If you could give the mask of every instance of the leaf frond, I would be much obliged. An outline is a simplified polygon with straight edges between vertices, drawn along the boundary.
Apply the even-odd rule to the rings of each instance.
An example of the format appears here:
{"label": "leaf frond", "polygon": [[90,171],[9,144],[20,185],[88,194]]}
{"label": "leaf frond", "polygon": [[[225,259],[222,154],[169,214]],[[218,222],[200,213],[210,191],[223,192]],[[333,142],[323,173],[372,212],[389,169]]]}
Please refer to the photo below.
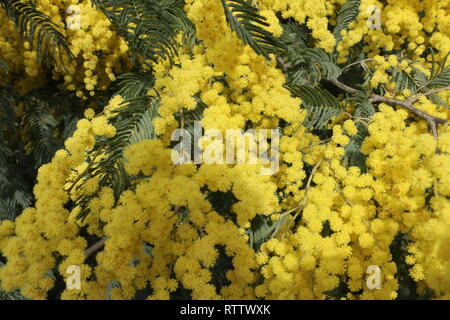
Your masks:
{"label": "leaf frond", "polygon": [[267,19],[258,13],[258,9],[251,5],[248,1],[242,0],[220,0],[224,9],[225,15],[232,31],[234,31],[243,42],[248,45],[257,53],[268,59],[268,53],[278,53],[284,50],[284,46],[268,31],[262,27],[270,25],[266,22]]}
{"label": "leaf frond", "polygon": [[138,62],[151,68],[152,63],[157,63],[158,58],[168,59],[173,63],[173,58],[177,53],[178,46],[176,41],[177,31],[193,34],[193,26],[186,17],[185,13],[182,9],[182,2],[178,1],[162,1],[150,0],[146,1],[126,0],[93,0],[94,5],[105,14],[128,44],[132,52],[133,61]]}
{"label": "leaf frond", "polygon": [[333,34],[336,40],[336,46],[342,39],[341,31],[348,29],[349,24],[356,19],[359,14],[360,10],[360,0],[347,0],[342,7],[337,16],[337,22],[335,27],[333,31]]}
{"label": "leaf frond", "polygon": [[36,6],[32,1],[24,2],[20,0],[0,0],[0,6],[4,7],[8,16],[14,23],[18,31],[24,40],[28,41],[31,50],[35,49],[37,52],[37,57],[39,62],[43,61],[46,65],[50,65],[50,57],[54,58],[64,69],[64,52],[70,58],[75,58],[70,49],[67,41],[57,25],[51,19],[51,18],[36,8]]}

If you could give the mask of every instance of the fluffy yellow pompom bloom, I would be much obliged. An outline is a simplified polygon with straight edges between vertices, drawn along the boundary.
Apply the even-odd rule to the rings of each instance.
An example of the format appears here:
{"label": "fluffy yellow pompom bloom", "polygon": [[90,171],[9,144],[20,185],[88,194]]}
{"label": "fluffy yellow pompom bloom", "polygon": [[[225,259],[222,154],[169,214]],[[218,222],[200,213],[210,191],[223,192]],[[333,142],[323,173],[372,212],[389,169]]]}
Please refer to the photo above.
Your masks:
{"label": "fluffy yellow pompom bloom", "polygon": [[357,133],[357,129],[353,121],[351,120],[347,120],[343,123],[343,127],[347,133],[348,134],[351,136],[356,134]]}

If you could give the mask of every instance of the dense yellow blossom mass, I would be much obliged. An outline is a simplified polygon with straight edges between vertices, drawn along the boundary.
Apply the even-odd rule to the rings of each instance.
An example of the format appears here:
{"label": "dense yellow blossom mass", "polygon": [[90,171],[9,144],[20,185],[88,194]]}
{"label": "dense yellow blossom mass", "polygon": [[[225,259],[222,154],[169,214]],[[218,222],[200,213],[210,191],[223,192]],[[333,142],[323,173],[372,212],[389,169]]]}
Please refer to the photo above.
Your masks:
{"label": "dense yellow blossom mass", "polygon": [[[112,188],[102,186],[103,173],[95,174],[108,151],[92,152],[98,137],[113,138],[118,132],[112,122],[124,99],[119,95],[114,96],[104,110],[87,109],[72,136],[48,163],[39,168],[34,193],[36,203],[13,220],[0,222],[0,252],[7,262],[0,270],[1,288],[6,291],[18,290],[29,299],[46,299],[56,280],[48,276],[48,270],[55,268],[63,278],[69,265],[81,267],[81,288],[74,290],[64,288],[60,299],[104,299],[108,293],[113,299],[132,299],[138,290],[152,287],[147,299],[168,299],[181,287],[189,291],[193,299],[326,299],[340,286],[348,287],[347,299],[396,299],[399,291],[398,267],[394,261],[391,246],[402,234],[411,278],[418,283],[418,295],[426,288],[434,290],[436,298],[450,298],[450,125],[439,124],[436,140],[425,121],[402,107],[380,103],[377,112],[367,120],[351,115],[356,103],[348,103],[344,115],[335,118],[330,128],[331,138],[325,141],[301,124],[308,113],[299,107],[302,99],[292,96],[286,85],[286,77],[273,54],[267,59],[253,51],[229,27],[219,0],[187,0],[184,10],[195,26],[198,41],[191,50],[182,48],[173,65],[161,58],[155,66],[155,86],[147,92],[150,99],[159,99],[158,114],[153,121],[155,137],[127,146],[120,163],[133,179],[130,188],[117,195]],[[368,57],[364,67],[374,71],[366,87],[386,89],[386,97],[406,100],[411,94],[410,90],[396,91],[392,68],[411,73],[413,65],[428,74],[431,67],[430,57],[424,57],[425,45],[432,45],[440,62],[450,50],[450,1],[414,0],[379,1],[362,0],[357,19],[341,32],[342,39],[338,44],[329,26],[334,24],[343,0],[255,0],[255,4],[270,25],[266,29],[277,37],[282,35],[281,19],[291,19],[311,31],[314,47],[330,52],[336,49],[338,62],[345,64],[353,53],[353,46],[363,40],[370,45],[363,48]],[[117,75],[131,70],[128,45],[112,28],[110,21],[87,0],[36,0],[37,8],[49,15],[56,24],[64,27],[65,21],[60,11],[74,3],[81,9],[81,28],[77,30],[63,29],[75,58],[68,62],[68,69],[53,68],[52,77],[61,81],[61,86],[85,98],[109,87]],[[174,165],[171,159],[171,135],[180,125],[180,109],[187,114],[198,108],[198,98],[203,102],[202,125],[205,130],[218,129],[224,136],[227,129],[271,129],[283,124],[280,140],[279,171],[272,175],[260,175],[261,164],[192,164]],[[28,42],[21,40],[10,21],[0,30],[0,55],[18,77],[17,84],[24,93],[46,79]],[[367,172],[344,165],[340,159],[361,125],[369,132],[360,149],[366,160]],[[251,223],[258,217],[274,223],[285,221],[276,235],[255,248],[249,244]],[[450,109],[437,105],[424,94],[415,103],[416,108],[433,116],[449,120]],[[381,289],[371,289],[366,285],[367,269],[371,264],[381,268]],[[368,28],[369,6],[380,7],[383,29]],[[215,265],[225,256],[231,261],[218,290]],[[86,252],[95,239],[104,239],[104,246],[95,256],[95,264],[88,262]],[[69,205],[86,196],[89,213],[84,219],[76,218],[83,208]],[[233,198],[233,202],[226,212],[216,206],[214,196]],[[438,98],[450,104],[450,91],[441,91]],[[402,51],[404,58],[384,52]],[[0,8],[0,21],[6,20],[6,13]],[[109,290],[113,282],[121,284]]]}

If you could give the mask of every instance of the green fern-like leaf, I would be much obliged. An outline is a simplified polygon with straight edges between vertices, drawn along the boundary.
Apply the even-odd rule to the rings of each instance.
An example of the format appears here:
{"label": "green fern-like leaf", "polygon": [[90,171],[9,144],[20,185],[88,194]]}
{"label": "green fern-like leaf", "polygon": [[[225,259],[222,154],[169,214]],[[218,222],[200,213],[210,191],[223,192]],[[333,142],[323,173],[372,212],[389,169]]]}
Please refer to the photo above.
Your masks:
{"label": "green fern-like leaf", "polygon": [[445,101],[438,95],[434,93],[433,94],[429,94],[428,97],[432,102],[438,105],[445,106],[443,107],[450,108],[450,104]]}
{"label": "green fern-like leaf", "polygon": [[58,26],[53,22],[49,16],[38,10],[33,2],[25,2],[18,0],[0,0],[0,5],[5,8],[7,15],[13,21],[21,36],[29,42],[30,46],[30,50],[36,49],[38,60],[43,61],[49,66],[51,57],[55,58],[64,68],[63,59],[63,54],[66,53],[70,58],[74,57],[64,36],[59,30]]}
{"label": "green fern-like leaf", "polygon": [[63,147],[62,142],[53,135],[53,130],[57,125],[57,121],[52,115],[48,113],[49,107],[46,101],[38,100],[25,114],[23,121],[30,133],[31,138],[33,142],[32,145],[32,151],[35,157],[36,163],[36,168],[50,161],[56,151]]}
{"label": "green fern-like leaf", "polygon": [[135,129],[132,133],[128,143],[135,144],[141,141],[150,139],[155,138],[152,121],[157,116],[156,108],[150,108],[145,111]]}
{"label": "green fern-like leaf", "polygon": [[19,213],[25,208],[31,205],[33,200],[31,186],[29,182],[32,170],[27,162],[28,158],[22,155],[24,151],[24,147],[16,133],[19,129],[19,120],[16,111],[16,98],[10,87],[0,87],[0,185],[0,221],[5,219],[14,220]]}
{"label": "green fern-like leaf", "polygon": [[61,94],[53,94],[50,88],[40,88],[32,91],[19,99],[22,102],[26,105],[26,109],[21,120],[21,125],[26,131],[29,136],[31,143],[31,151],[35,161],[35,169],[50,161],[56,151],[63,147],[65,139],[71,136],[75,129],[77,120],[82,117],[84,106],[81,99]]}
{"label": "green fern-like leaf", "polygon": [[450,82],[450,64],[447,64],[447,62],[450,57],[450,51],[445,55],[441,61],[436,61],[434,49],[430,46],[431,57],[432,55],[431,67],[431,71],[429,79],[427,85],[428,88],[436,88],[446,86],[448,86]]}
{"label": "green fern-like leaf", "polygon": [[306,105],[305,108],[308,112],[307,116],[303,122],[303,125],[307,128],[320,129],[329,121],[334,117],[340,115],[343,111],[339,108],[334,108],[314,106],[310,106]]}
{"label": "green fern-like leaf", "polygon": [[[146,110],[151,109],[152,114],[156,114],[155,110],[159,102],[150,100],[150,98],[143,96],[124,101],[122,109],[117,110],[116,116],[110,120],[116,128],[116,133],[115,137],[108,141],[108,148],[107,152],[109,160],[115,160],[122,157],[123,153],[125,147],[130,144],[130,140],[136,132],[144,130],[138,126],[141,124],[146,125],[151,125],[151,122],[141,121],[147,115]],[[153,130],[148,128],[147,128],[147,130]]]}
{"label": "green fern-like leaf", "polygon": [[321,128],[327,122],[334,117],[342,113],[343,111],[341,104],[331,93],[326,90],[319,87],[304,85],[299,86],[291,85],[289,88],[294,96],[301,97],[303,106],[309,113],[302,124],[308,128]]}
{"label": "green fern-like leaf", "polygon": [[306,85],[302,85],[298,86],[290,86],[289,88],[294,95],[301,98],[303,101],[303,103],[309,106],[326,107],[340,109],[341,105],[338,99],[325,89],[319,87],[315,87]]}
{"label": "green fern-like leaf", "polygon": [[196,36],[196,31],[195,27],[193,23],[186,15],[183,9],[184,4],[184,0],[178,0],[174,1],[169,1],[169,3],[165,4],[161,1],[161,6],[168,11],[172,18],[177,29],[182,32],[182,42],[183,46],[186,46],[192,51],[193,46],[199,42]]}
{"label": "green fern-like leaf", "polygon": [[449,66],[436,75],[435,77],[431,79],[427,82],[426,87],[430,89],[435,89],[450,86],[450,64]]}
{"label": "green fern-like leaf", "polygon": [[426,82],[426,75],[421,71],[413,66],[411,72],[409,73],[403,70],[399,71],[394,69],[394,80],[396,84],[396,90],[403,91],[404,89],[408,89],[412,92],[416,91],[420,88],[424,87]]}
{"label": "green fern-like leaf", "polygon": [[[450,86],[450,65],[446,65],[446,62],[450,54],[444,57],[443,61],[437,62],[435,59],[433,50],[431,48],[432,56],[431,70],[429,78],[423,71],[414,66],[414,62],[410,64],[411,70],[409,73],[403,70],[394,70],[393,74],[396,84],[396,89],[400,91],[408,89],[415,94],[427,93],[429,90],[438,89]],[[436,93],[427,94],[427,97],[435,104],[450,108],[450,104],[445,101]]]}
{"label": "green fern-like leaf", "polygon": [[305,48],[295,47],[288,50],[287,61],[291,66],[288,76],[288,82],[289,82],[295,85],[316,84],[322,79],[329,79],[338,78],[341,73],[341,69],[337,65],[333,57],[325,52],[323,49],[317,48]]}
{"label": "green fern-like leaf", "polygon": [[249,237],[249,246],[255,250],[259,250],[261,244],[272,238],[276,236],[281,228],[287,221],[287,216],[283,216],[272,223],[271,219],[265,216],[257,215],[252,222],[251,228],[247,230],[247,234]]}
{"label": "green fern-like leaf", "polygon": [[268,31],[262,28],[270,25],[266,22],[266,18],[258,14],[258,10],[247,1],[243,0],[221,0],[226,16],[231,28],[245,44],[249,45],[255,52],[267,58],[269,53],[280,53],[284,48],[280,42]]}
{"label": "green fern-like leaf", "polygon": [[397,89],[401,90],[408,89],[416,93],[423,93],[431,89],[436,89],[448,86],[450,85],[450,65],[447,65],[447,61],[450,56],[450,53],[446,55],[442,61],[436,62],[434,52],[431,48],[432,55],[431,70],[429,78],[423,71],[414,66],[414,62],[410,63],[411,70],[410,74],[403,70],[402,71],[394,70],[394,77]]}
{"label": "green fern-like leaf", "polygon": [[93,0],[94,5],[103,12],[116,28],[119,34],[126,40],[132,51],[132,58],[136,62],[140,56],[142,61],[138,62],[151,67],[152,63],[156,63],[159,57],[172,59],[177,53],[177,47],[176,36],[178,31],[187,32],[192,32],[192,26],[185,15],[184,11],[180,7],[182,2],[176,1],[168,2],[167,0],[162,2],[154,0],[143,1],[127,0]]}
{"label": "green fern-like leaf", "polygon": [[336,40],[336,46],[342,39],[341,31],[348,29],[349,24],[356,19],[359,13],[360,0],[347,0],[342,7],[338,14],[337,18],[337,22],[335,27],[333,31],[333,34]]}
{"label": "green fern-like leaf", "polygon": [[[360,168],[362,172],[367,172],[367,167],[365,163],[367,156],[361,153],[361,145],[363,144],[364,140],[369,134],[366,120],[359,120],[362,122],[355,123],[358,131],[355,135],[351,137],[349,144],[345,147],[345,153],[343,159],[344,165],[348,167],[352,166],[356,166]],[[375,107],[368,101],[367,97],[361,96],[363,97],[356,97],[358,100],[354,116],[358,119],[359,118],[369,119],[375,112]]]}
{"label": "green fern-like leaf", "polygon": [[0,75],[2,71],[4,74],[8,74],[9,73],[9,69],[7,64],[4,60],[0,59],[0,72],[1,70]]}
{"label": "green fern-like leaf", "polygon": [[[11,130],[14,126],[15,111],[14,113],[15,105],[14,97],[12,94],[12,86],[4,86],[0,88],[0,123],[4,126],[8,127]],[[2,131],[0,128],[0,138],[2,138]],[[2,139],[0,141],[4,141],[7,139]],[[6,128],[1,128],[4,130]]]}
{"label": "green fern-like leaf", "polygon": [[[124,169],[124,165],[123,154],[127,146],[143,140],[153,138],[153,128],[152,121],[157,113],[157,109],[159,105],[157,100],[153,100],[148,96],[144,95],[124,101],[121,108],[116,111],[116,115],[111,119],[111,123],[116,127],[116,135],[112,138],[98,137],[96,145],[92,153],[103,151],[106,157],[99,162],[88,175],[92,176],[102,176],[99,185],[103,187],[107,186],[113,188],[116,200],[118,199],[122,191],[126,190],[130,185],[132,177],[129,176]],[[82,209],[77,217],[82,220],[89,212],[88,206],[91,196],[83,196],[76,202]]]}
{"label": "green fern-like leaf", "polygon": [[121,159],[116,162],[115,167],[112,167],[108,178],[102,180],[102,185],[106,185],[110,186],[114,191],[115,198],[117,199],[121,196],[119,195],[128,188],[131,180],[128,174],[125,170],[123,160]]}
{"label": "green fern-like leaf", "polygon": [[144,73],[136,72],[134,73],[129,73],[123,74],[118,77],[119,85],[120,89],[118,90],[116,94],[120,95],[124,100],[128,100],[140,96],[144,96],[149,89],[153,87],[154,81],[154,77],[149,73]]}
{"label": "green fern-like leaf", "polygon": [[310,36],[309,33],[308,28],[304,25],[299,24],[297,21],[293,20],[294,21],[289,21],[285,24],[282,24],[283,32],[282,37],[281,35],[280,41],[287,47],[297,47],[306,48]]}

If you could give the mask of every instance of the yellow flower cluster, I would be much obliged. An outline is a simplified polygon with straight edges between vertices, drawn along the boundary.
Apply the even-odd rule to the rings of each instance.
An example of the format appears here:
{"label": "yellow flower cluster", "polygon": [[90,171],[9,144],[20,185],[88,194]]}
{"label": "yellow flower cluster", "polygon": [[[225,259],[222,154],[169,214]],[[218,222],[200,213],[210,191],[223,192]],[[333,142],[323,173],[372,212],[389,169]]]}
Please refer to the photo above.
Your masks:
{"label": "yellow flower cluster", "polygon": [[[396,270],[395,264],[390,262],[389,247],[398,227],[387,220],[385,229],[372,230],[369,222],[375,218],[376,207],[370,201],[374,194],[372,187],[373,179],[369,174],[361,174],[356,167],[347,169],[340,165],[338,158],[343,155],[343,149],[350,140],[338,124],[333,129],[332,141],[327,145],[318,147],[320,156],[313,169],[314,188],[308,182],[301,205],[295,210],[302,215],[302,223],[293,230],[288,230],[263,245],[257,259],[263,266],[262,272],[265,282],[256,288],[257,296],[273,299],[319,299],[326,298],[326,293],[339,285],[343,275],[347,277],[346,284],[352,292],[364,291],[359,297],[365,299],[375,298],[388,299],[395,298],[395,292],[398,286],[394,277]],[[373,292],[364,286],[365,271],[369,265],[377,265],[382,268],[384,277],[383,288]],[[345,122],[345,128],[351,132],[355,130],[353,122]]]}
{"label": "yellow flower cluster", "polygon": [[[85,239],[79,236],[79,228],[76,223],[68,219],[69,213],[65,206],[69,199],[69,193],[64,189],[72,169],[81,164],[86,158],[86,152],[93,148],[95,142],[94,135],[114,136],[115,128],[101,120],[95,125],[95,117],[92,122],[86,119],[78,121],[77,129],[73,136],[66,141],[65,149],[57,151],[51,163],[42,166],[39,170],[34,192],[37,200],[34,208],[28,208],[15,220],[13,231],[10,221],[2,225],[0,235],[0,248],[8,259],[7,265],[0,269],[0,276],[4,290],[13,290],[18,287],[25,296],[36,299],[45,299],[48,291],[53,285],[53,281],[47,273],[56,263],[55,257],[52,253],[57,252],[63,259],[59,266],[60,274],[65,275],[68,265],[84,265],[84,250],[87,244]],[[89,266],[83,266],[83,276],[87,278],[89,274]]]}
{"label": "yellow flower cluster", "polygon": [[[94,89],[104,90],[108,87],[110,83],[116,79],[115,74],[119,74],[131,68],[127,57],[128,47],[123,39],[117,35],[113,29],[109,20],[105,17],[103,13],[93,7],[89,1],[80,1],[76,0],[72,5],[76,5],[79,9],[79,29],[69,29],[66,31],[71,50],[75,56],[81,58],[78,63],[71,63],[68,74],[63,74],[65,84],[69,90],[77,90],[77,96],[84,96],[83,89],[92,96],[96,93]],[[102,56],[99,60],[99,52]]]}
{"label": "yellow flower cluster", "polygon": [[[409,263],[414,265],[411,271],[411,275],[416,281],[425,279],[429,286],[438,290],[438,294],[449,293],[441,289],[449,284],[445,280],[439,284],[435,281],[442,276],[448,262],[448,253],[445,249],[448,245],[448,239],[444,232],[448,232],[448,209],[450,204],[448,198],[449,191],[448,164],[450,159],[448,151],[449,136],[447,127],[437,142],[426,132],[426,128],[417,124],[405,125],[406,112],[400,110],[396,112],[384,105],[382,113],[376,114],[376,120],[370,128],[373,132],[364,145],[364,152],[370,153],[368,162],[373,169],[373,174],[379,176],[375,197],[380,206],[385,209],[381,217],[390,216],[399,222],[401,232],[409,232],[416,242],[408,248],[412,255],[409,259]],[[434,196],[428,200],[429,188],[434,189]],[[430,233],[432,225],[437,229]],[[436,221],[442,221],[437,228]]]}
{"label": "yellow flower cluster", "polygon": [[[91,2],[86,0],[37,0],[36,8],[49,16],[66,38],[70,49],[75,56],[75,60],[63,55],[63,61],[59,61],[52,71],[54,79],[64,79],[62,87],[75,91],[78,96],[86,99],[86,94],[95,95],[95,90],[105,90],[115,78],[115,74],[123,73],[130,69],[131,65],[128,55],[128,47],[123,39],[116,34],[109,21],[102,12],[92,7]],[[30,44],[21,40],[11,21],[7,17],[3,7],[0,11],[0,20],[5,21],[5,25],[0,31],[0,55],[8,64],[11,71],[18,74],[24,73],[22,77],[18,77],[17,84],[20,90],[25,93],[46,81],[45,75],[37,61],[36,43],[31,51]],[[72,7],[77,8],[72,11],[67,10]]]}
{"label": "yellow flower cluster", "polygon": [[260,8],[266,10],[271,10],[277,12],[281,12],[283,18],[286,19],[291,18],[295,19],[298,23],[302,24],[306,23],[307,27],[312,31],[312,36],[318,40],[317,46],[328,52],[333,50],[335,43],[335,39],[332,33],[328,29],[328,20],[327,16],[329,13],[330,4],[336,1],[322,0],[313,1],[303,0],[294,1],[282,0],[277,1],[263,0],[258,0],[257,2]]}
{"label": "yellow flower cluster", "polygon": [[[400,51],[402,47],[406,45],[405,55],[411,56],[413,60],[424,61],[420,55],[424,52],[427,45],[437,49],[437,58],[442,59],[450,49],[450,36],[448,2],[428,0],[424,1],[416,0],[401,0],[386,2],[375,0],[361,0],[360,13],[355,21],[350,24],[349,29],[342,31],[343,38],[336,48],[340,54],[338,62],[342,63],[346,62],[352,46],[362,40],[366,42],[365,50],[369,57],[380,54],[382,48],[387,51],[395,50]],[[428,37],[426,33],[433,33]]]}
{"label": "yellow flower cluster", "polygon": [[[373,57],[373,63],[376,70],[373,74],[371,79],[370,84],[374,89],[380,84],[388,84],[390,79],[389,80],[389,75],[386,70],[393,67],[400,69],[408,62],[404,60],[402,61],[403,65],[398,62],[398,58],[394,55],[390,55],[387,59],[385,57],[377,55]],[[410,67],[407,71],[412,71]],[[395,88],[395,82],[394,85]]]}

